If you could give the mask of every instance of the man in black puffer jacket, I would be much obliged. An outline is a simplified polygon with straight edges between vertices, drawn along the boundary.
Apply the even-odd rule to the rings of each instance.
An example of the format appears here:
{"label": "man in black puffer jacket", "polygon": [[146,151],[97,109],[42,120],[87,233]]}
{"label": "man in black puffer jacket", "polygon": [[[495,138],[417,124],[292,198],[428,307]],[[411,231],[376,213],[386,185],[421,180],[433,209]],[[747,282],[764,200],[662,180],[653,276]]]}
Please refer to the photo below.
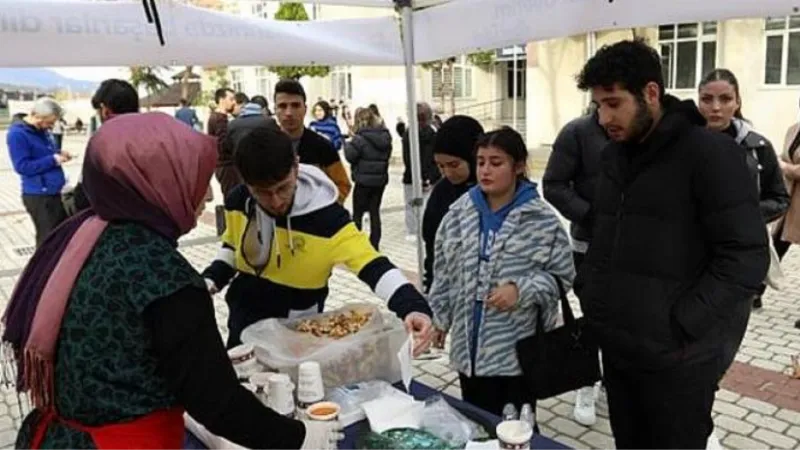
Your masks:
{"label": "man in black puffer jacket", "polygon": [[[604,129],[599,124],[596,108],[592,107],[588,114],[573,120],[563,127],[553,144],[552,149],[543,178],[543,192],[546,200],[571,222],[570,229],[575,269],[579,271],[590,246],[594,213],[592,203],[595,196],[595,185],[601,171],[602,153],[609,141]],[[577,392],[573,414],[575,420],[586,427],[596,424],[595,401],[595,385],[584,387]]]}
{"label": "man in black puffer jacket", "polygon": [[613,142],[604,150],[602,171],[596,186],[592,244],[574,288],[602,348],[611,424],[617,448],[704,448],[713,428],[711,412],[725,350],[746,325],[752,298],[765,278],[769,262],[767,242],[755,184],[730,180],[750,180],[745,151],[726,135],[705,129],[705,121],[692,101],[683,102],[665,94],[659,54],[642,41],[624,41],[601,49],[586,65],[577,80],[580,89],[591,90],[593,101],[599,105],[599,120]]}
{"label": "man in black puffer jacket", "polygon": [[[433,148],[436,136],[436,131],[433,127],[433,111],[427,103],[422,102],[417,104],[417,112],[419,131],[420,173],[424,197],[428,194],[431,188],[441,177],[433,156]],[[406,241],[416,241],[419,230],[422,204],[417,208],[412,204],[414,200],[412,184],[411,149],[410,133],[407,128],[402,139],[402,154],[404,169],[402,180],[404,192],[406,236]]]}
{"label": "man in black puffer jacket", "polygon": [[543,178],[543,190],[546,200],[571,222],[570,229],[573,245],[576,270],[579,268],[591,241],[593,211],[591,204],[594,198],[595,184],[600,173],[602,152],[609,141],[604,130],[598,123],[597,111],[573,120],[563,127],[554,143]]}

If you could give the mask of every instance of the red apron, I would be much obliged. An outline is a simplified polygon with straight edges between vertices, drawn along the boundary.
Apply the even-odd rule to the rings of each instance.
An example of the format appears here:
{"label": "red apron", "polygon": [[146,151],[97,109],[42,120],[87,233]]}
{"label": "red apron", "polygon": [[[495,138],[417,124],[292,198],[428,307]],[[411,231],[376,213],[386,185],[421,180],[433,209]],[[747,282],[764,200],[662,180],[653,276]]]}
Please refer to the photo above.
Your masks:
{"label": "red apron", "polygon": [[99,449],[183,449],[184,437],[184,430],[183,409],[178,408],[159,410],[127,422],[110,424],[99,426],[86,426],[74,421],[58,417],[53,410],[45,412],[36,427],[31,444],[32,449],[40,448],[50,423],[59,422],[71,428],[90,434],[95,445]]}

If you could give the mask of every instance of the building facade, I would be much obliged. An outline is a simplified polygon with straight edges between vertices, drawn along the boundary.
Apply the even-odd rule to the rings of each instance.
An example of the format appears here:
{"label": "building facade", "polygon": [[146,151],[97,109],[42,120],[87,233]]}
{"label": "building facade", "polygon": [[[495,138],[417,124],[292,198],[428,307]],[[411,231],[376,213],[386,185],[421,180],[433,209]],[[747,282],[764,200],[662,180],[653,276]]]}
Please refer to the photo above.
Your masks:
{"label": "building facade", "polygon": [[[531,149],[550,145],[562,126],[583,111],[590,101],[589,96],[575,88],[575,77],[587,59],[601,46],[637,36],[646,39],[661,55],[668,92],[681,98],[696,99],[698,82],[710,69],[723,67],[732,70],[740,80],[744,115],[778,147],[782,145],[786,129],[798,120],[800,93],[800,15],[790,17],[758,18],[699,23],[667,24],[655,27],[606,31],[530,43],[497,50],[492,64],[475,66],[467,55],[456,56],[451,67],[438,67],[417,70],[416,89],[419,100],[430,103],[436,111],[445,117],[453,113],[472,115],[483,122],[487,129],[503,125],[516,126],[526,137]],[[352,107],[376,103],[389,124],[406,116],[405,70],[400,66],[334,66],[327,77],[302,79],[312,105],[317,99],[343,101]],[[277,76],[265,67],[229,67],[228,78],[232,88],[250,95],[261,94],[271,99]],[[310,4],[305,5],[311,19],[324,20],[393,15],[392,9]],[[225,11],[272,19],[279,8],[279,1],[271,0],[222,0]]]}
{"label": "building facade", "polygon": [[648,28],[596,32],[589,36],[584,35],[527,44],[527,143],[532,147],[551,144],[559,130],[566,122],[579,115],[588,103],[589,97],[575,88],[575,76],[595,49],[636,35],[645,38],[661,54],[665,81],[668,92],[681,98],[697,100],[697,86],[704,75],[714,68],[726,68],[735,73],[740,82],[743,115],[751,121],[756,129],[770,139],[777,148],[781,149],[787,128],[798,120],[800,97],[800,15],[789,17],[745,19],[701,23],[669,24]]}

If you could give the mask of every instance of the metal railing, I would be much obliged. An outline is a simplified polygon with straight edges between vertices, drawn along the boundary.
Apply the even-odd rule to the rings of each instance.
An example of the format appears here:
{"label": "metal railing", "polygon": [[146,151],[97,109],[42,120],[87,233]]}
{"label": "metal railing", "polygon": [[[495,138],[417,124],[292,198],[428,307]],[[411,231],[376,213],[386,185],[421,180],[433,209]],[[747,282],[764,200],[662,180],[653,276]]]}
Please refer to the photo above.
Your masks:
{"label": "metal railing", "polygon": [[457,108],[457,114],[469,115],[479,121],[488,120],[495,120],[500,118],[501,113],[499,105],[505,100],[502,98],[492,100],[473,104]]}

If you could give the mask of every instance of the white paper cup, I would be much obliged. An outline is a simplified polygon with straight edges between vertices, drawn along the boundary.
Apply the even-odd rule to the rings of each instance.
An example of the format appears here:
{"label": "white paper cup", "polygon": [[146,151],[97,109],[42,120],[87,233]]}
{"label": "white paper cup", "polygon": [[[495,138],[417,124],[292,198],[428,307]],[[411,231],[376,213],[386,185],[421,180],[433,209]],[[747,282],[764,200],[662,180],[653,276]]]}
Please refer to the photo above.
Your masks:
{"label": "white paper cup", "polygon": [[269,376],[268,392],[269,390],[268,402],[268,406],[280,414],[288,416],[294,414],[295,405],[294,404],[294,394],[293,396],[294,387],[288,375],[284,374],[278,374],[274,373]]}
{"label": "white paper cup", "polygon": [[297,391],[298,401],[302,404],[310,405],[323,399],[325,394],[324,389],[320,366],[317,362],[311,361],[299,364],[298,373],[298,384]]}
{"label": "white paper cup", "polygon": [[237,374],[240,379],[247,379],[252,374],[260,370],[260,366],[255,356],[254,346],[250,344],[244,344],[233,348],[228,351],[229,358]]}
{"label": "white paper cup", "polygon": [[500,444],[500,448],[506,450],[525,450],[530,449],[531,440],[533,435],[533,430],[529,423],[518,420],[512,420],[510,421],[504,421],[497,425],[496,429],[496,433]]}
{"label": "white paper cup", "polygon": [[272,374],[271,372],[257,372],[259,373],[252,374],[249,378],[249,382],[258,389],[262,390],[264,393],[268,393],[269,383],[270,378]]}
{"label": "white paper cup", "polygon": [[319,421],[333,421],[338,419],[341,408],[337,403],[331,402],[319,402],[308,407],[305,412],[307,417],[312,420]]}

